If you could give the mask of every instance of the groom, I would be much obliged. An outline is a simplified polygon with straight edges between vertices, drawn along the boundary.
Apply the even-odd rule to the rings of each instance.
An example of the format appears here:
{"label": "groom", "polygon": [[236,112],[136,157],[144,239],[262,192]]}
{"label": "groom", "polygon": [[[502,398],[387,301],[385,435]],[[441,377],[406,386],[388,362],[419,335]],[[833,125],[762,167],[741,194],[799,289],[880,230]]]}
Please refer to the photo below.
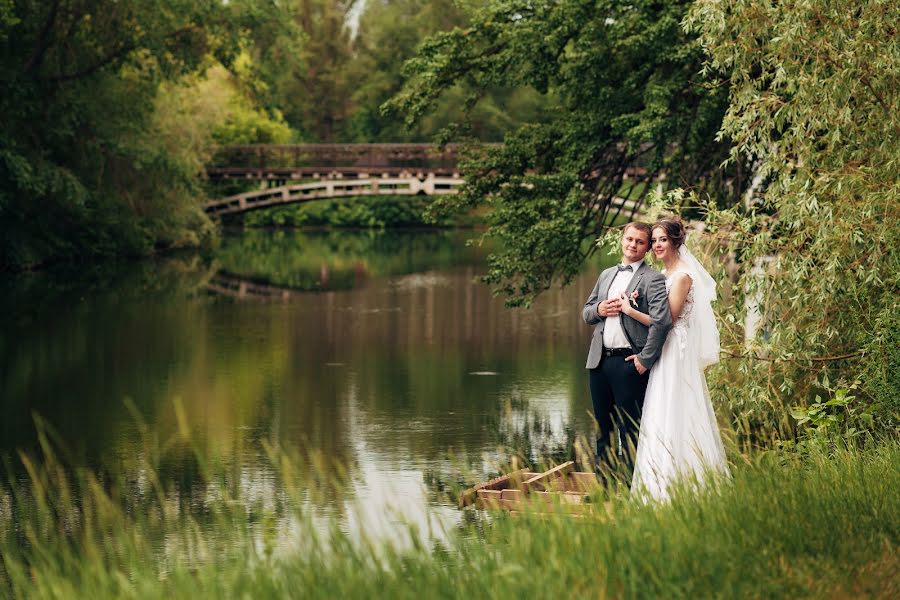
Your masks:
{"label": "groom", "polygon": [[[619,460],[626,471],[626,478],[630,481],[642,407],[649,376],[648,372],[659,356],[672,322],[663,275],[646,264],[643,259],[650,247],[651,227],[645,223],[633,222],[625,226],[622,238],[622,263],[602,271],[583,309],[583,318],[586,323],[595,325],[586,366],[589,371],[589,381],[594,413],[598,422],[597,457],[599,471],[604,475],[616,470]],[[637,310],[650,316],[652,324],[648,327],[620,312],[622,292]],[[618,444],[612,445],[614,433]]]}

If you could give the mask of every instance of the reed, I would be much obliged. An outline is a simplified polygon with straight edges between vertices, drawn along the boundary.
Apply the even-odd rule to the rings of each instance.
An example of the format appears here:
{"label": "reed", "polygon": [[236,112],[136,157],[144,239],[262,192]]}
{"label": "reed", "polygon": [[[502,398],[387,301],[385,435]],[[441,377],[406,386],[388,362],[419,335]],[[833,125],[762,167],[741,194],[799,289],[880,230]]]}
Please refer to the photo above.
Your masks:
{"label": "reed", "polygon": [[644,505],[622,494],[613,497],[607,509],[581,519],[559,514],[492,515],[470,512],[466,523],[445,536],[429,537],[406,524],[404,543],[379,541],[342,532],[336,519],[317,509],[316,493],[331,494],[346,484],[345,475],[323,458],[267,447],[267,456],[279,488],[288,491],[274,499],[244,488],[216,461],[199,461],[204,484],[187,497],[158,481],[149,458],[132,480],[64,467],[47,443],[41,460],[20,456],[21,470],[9,460],[9,471],[25,474],[7,479],[0,492],[0,596],[28,598],[287,598],[507,598],[511,597],[668,598],[893,597],[900,595],[900,469],[900,441],[887,438],[865,449],[848,448],[804,455],[767,453],[733,466],[733,478],[698,493],[682,488],[664,505]]}

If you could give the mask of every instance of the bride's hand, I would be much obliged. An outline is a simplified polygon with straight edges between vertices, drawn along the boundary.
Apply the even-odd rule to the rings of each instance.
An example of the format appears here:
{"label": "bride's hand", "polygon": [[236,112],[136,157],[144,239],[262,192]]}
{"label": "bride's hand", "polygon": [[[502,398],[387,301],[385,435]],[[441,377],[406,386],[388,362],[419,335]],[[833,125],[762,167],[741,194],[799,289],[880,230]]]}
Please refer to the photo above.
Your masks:
{"label": "bride's hand", "polygon": [[620,295],[620,311],[628,316],[633,317],[636,310],[630,303],[626,294],[623,291]]}
{"label": "bride's hand", "polygon": [[647,372],[648,369],[642,364],[636,355],[631,355],[625,358],[626,361],[633,361],[635,368],[640,375],[642,375]]}

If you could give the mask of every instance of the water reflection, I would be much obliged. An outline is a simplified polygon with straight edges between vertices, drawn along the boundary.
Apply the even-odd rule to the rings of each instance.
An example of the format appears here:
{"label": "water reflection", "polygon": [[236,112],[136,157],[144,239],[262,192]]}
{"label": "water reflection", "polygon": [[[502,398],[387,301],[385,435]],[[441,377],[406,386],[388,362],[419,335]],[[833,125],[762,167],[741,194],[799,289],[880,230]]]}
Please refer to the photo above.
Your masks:
{"label": "water reflection", "polygon": [[[307,501],[325,513],[340,515],[347,527],[379,517],[390,530],[393,508],[415,519],[425,519],[424,506],[443,502],[423,482],[448,478],[460,461],[485,474],[505,455],[498,445],[529,447],[535,453],[566,445],[591,429],[589,398],[583,364],[590,331],[580,320],[580,308],[597,275],[592,268],[565,290],[548,292],[531,310],[509,310],[475,279],[482,271],[480,253],[464,244],[466,234],[425,232],[370,234],[255,232],[228,238],[214,260],[190,257],[84,273],[46,273],[19,278],[0,295],[0,451],[35,450],[37,441],[32,414],[39,414],[56,430],[75,463],[123,474],[136,483],[147,448],[169,445],[157,463],[165,487],[187,505],[202,505],[209,492],[194,450],[213,453],[231,469],[233,485],[279,507],[285,490],[260,449],[263,441],[309,449],[345,466],[344,485]],[[194,445],[173,443],[186,428]]]}
{"label": "water reflection", "polygon": [[217,253],[218,270],[216,286],[220,284],[226,294],[243,284],[240,296],[277,297],[275,290],[289,294],[301,291],[338,290],[360,287],[368,279],[438,270],[463,264],[480,263],[482,252],[476,247],[467,247],[465,241],[469,234],[465,232],[439,230],[423,232],[392,233],[372,231],[334,231],[302,232],[278,230],[252,230],[236,235],[228,236]]}

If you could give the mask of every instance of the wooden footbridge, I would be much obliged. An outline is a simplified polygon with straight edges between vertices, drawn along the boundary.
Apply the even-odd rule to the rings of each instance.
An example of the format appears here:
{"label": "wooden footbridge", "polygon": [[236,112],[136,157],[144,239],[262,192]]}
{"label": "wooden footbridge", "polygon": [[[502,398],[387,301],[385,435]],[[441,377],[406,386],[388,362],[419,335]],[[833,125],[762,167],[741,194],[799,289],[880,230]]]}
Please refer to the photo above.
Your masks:
{"label": "wooden footbridge", "polygon": [[227,215],[280,205],[319,199],[389,195],[428,195],[451,194],[464,182],[458,171],[458,145],[439,147],[428,144],[304,144],[300,145],[266,145],[230,146],[220,149],[213,162],[205,171],[210,181],[249,180],[261,182],[261,189],[212,200],[204,205],[204,210],[210,215]]}
{"label": "wooden footbridge", "polygon": [[[461,148],[457,145],[436,146],[429,144],[302,144],[298,145],[247,145],[221,147],[206,170],[207,179],[214,182],[235,181],[254,181],[259,183],[259,189],[209,201],[202,207],[206,213],[214,216],[232,215],[254,210],[318,199],[379,196],[455,194],[464,181],[459,174],[458,161]],[[640,207],[630,200],[621,200],[615,205],[633,213]]]}

